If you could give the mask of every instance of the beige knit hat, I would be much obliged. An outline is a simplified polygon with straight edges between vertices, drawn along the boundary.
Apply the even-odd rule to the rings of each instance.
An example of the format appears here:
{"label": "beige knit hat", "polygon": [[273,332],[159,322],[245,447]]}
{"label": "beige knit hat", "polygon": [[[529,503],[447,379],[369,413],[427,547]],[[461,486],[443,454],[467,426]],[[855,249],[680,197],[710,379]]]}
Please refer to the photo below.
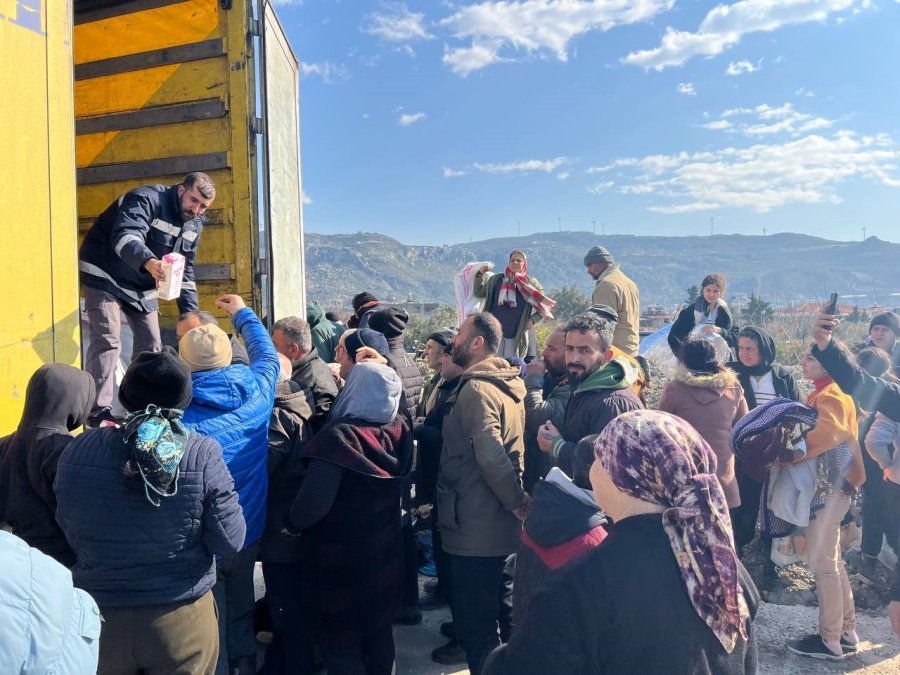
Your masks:
{"label": "beige knit hat", "polygon": [[232,360],[232,349],[229,337],[221,328],[211,323],[194,328],[186,333],[179,341],[179,356],[188,366],[191,372],[205,371],[219,369],[230,365]]}

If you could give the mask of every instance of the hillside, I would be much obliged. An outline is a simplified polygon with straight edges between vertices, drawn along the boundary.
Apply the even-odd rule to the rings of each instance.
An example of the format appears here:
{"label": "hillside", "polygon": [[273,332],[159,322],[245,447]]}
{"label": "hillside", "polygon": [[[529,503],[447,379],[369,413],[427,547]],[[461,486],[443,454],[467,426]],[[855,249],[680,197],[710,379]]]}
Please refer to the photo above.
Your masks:
{"label": "hillside", "polygon": [[587,232],[562,232],[494,239],[444,246],[408,246],[382,234],[368,233],[328,235],[306,234],[307,285],[310,298],[347,302],[356,291],[367,290],[380,297],[452,303],[451,277],[468,261],[491,260],[502,271],[510,249],[521,248],[528,254],[529,270],[548,290],[573,285],[589,294],[593,284],[582,263],[585,252],[594,244],[602,243],[640,287],[643,305],[674,305],[683,301],[686,288],[699,282],[707,272],[725,272],[729,283],[728,295],[732,298],[753,292],[778,305],[825,298],[836,289],[846,303],[900,305],[900,245],[870,237],[866,241],[838,242],[805,235],[785,233],[766,236],[718,235],[711,237],[654,237],[623,235],[600,236]]}

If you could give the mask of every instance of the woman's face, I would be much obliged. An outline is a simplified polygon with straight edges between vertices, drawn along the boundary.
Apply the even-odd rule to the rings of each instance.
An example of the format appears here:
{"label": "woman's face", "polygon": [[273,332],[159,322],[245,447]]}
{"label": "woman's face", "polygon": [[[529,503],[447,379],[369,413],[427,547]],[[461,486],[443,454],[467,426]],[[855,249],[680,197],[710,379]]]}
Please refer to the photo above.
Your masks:
{"label": "woman's face", "polygon": [[747,337],[740,337],[738,345],[738,354],[740,362],[747,367],[753,367],[759,365],[762,360],[757,342],[753,338]]}
{"label": "woman's face", "polygon": [[718,284],[710,284],[703,287],[702,291],[704,299],[711,305],[715,304],[719,300],[723,293],[722,287]]}
{"label": "woman's face", "polygon": [[800,359],[800,366],[804,378],[812,381],[823,377],[828,374],[817,359],[807,352]]}
{"label": "woman's face", "polygon": [[509,259],[508,265],[510,270],[514,273],[520,274],[524,272],[525,266],[525,258],[522,254],[518,253],[513,253]]}

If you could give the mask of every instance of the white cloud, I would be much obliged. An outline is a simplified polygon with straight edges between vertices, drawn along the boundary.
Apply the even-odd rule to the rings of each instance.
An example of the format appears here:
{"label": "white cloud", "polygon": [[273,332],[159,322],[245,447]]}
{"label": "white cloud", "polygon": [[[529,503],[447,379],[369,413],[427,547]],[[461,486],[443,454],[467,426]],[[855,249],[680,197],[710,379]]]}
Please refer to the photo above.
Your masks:
{"label": "white cloud", "polygon": [[761,104],[751,108],[737,108],[726,110],[721,114],[720,119],[699,125],[701,128],[737,132],[756,137],[777,134],[789,134],[795,136],[805,133],[831,127],[835,123],[831,120],[797,111],[790,102],[776,107],[766,104]]}
{"label": "white cloud", "polygon": [[381,14],[375,12],[366,17],[364,26],[359,30],[365,33],[374,35],[387,42],[394,42],[398,43],[434,39],[424,25],[425,14],[421,13],[410,12],[404,4],[390,5],[390,12]]}
{"label": "white cloud", "polygon": [[548,160],[526,160],[504,163],[473,163],[473,168],[481,172],[492,174],[503,174],[524,173],[536,171],[542,171],[550,173],[568,162],[568,159],[564,157],[558,157]]}
{"label": "white cloud", "polygon": [[443,61],[453,72],[463,76],[492,64],[516,59],[512,56],[551,56],[563,62],[568,60],[569,44],[572,39],[593,30],[607,31],[615,27],[646,21],[674,6],[676,0],[607,0],[603,2],[593,2],[586,0],[544,0],[496,1],[490,0],[457,8],[454,13],[438,22],[439,27],[450,32],[454,38],[470,42],[467,46],[445,46]]}
{"label": "white cloud", "polygon": [[324,82],[330,84],[340,80],[345,80],[349,77],[346,67],[340,64],[326,61],[315,63],[300,62],[300,70],[302,76],[316,76],[321,77]]}
{"label": "white cloud", "polygon": [[428,114],[420,112],[409,114],[405,113],[400,115],[397,124],[402,127],[408,127],[426,119]]}
{"label": "white cloud", "polygon": [[733,76],[738,76],[743,74],[747,74],[759,71],[761,68],[746,60],[741,60],[739,61],[730,63],[726,70],[726,75]]}
{"label": "white cloud", "polygon": [[661,213],[684,213],[726,208],[741,208],[763,213],[793,203],[838,203],[842,200],[838,189],[843,182],[853,179],[865,179],[893,187],[900,187],[897,164],[900,159],[900,149],[888,135],[861,136],[852,131],[842,130],[828,137],[812,134],[780,143],[757,144],[746,148],[726,147],[711,151],[619,159],[612,163],[631,176],[633,182],[620,188],[621,193],[654,195],[661,201],[648,209]]}
{"label": "white cloud", "polygon": [[455,170],[451,168],[443,167],[442,172],[444,178],[449,178],[463,176],[468,173],[464,170]]}
{"label": "white cloud", "polygon": [[615,185],[614,181],[609,181],[603,182],[586,187],[586,191],[592,194],[603,194]]}
{"label": "white cloud", "polygon": [[561,172],[557,174],[557,178],[560,180],[565,180],[569,178],[571,174],[570,172],[566,171],[565,172]]}
{"label": "white cloud", "polygon": [[302,191],[302,204],[307,205],[311,205],[313,202],[312,198],[304,191]]}
{"label": "white cloud", "polygon": [[695,96],[696,92],[693,83],[679,83],[677,87],[677,91],[682,94],[690,96]]}
{"label": "white cloud", "polygon": [[[794,94],[799,97],[803,97],[810,98],[815,97],[815,93],[813,91],[809,90],[804,87],[800,87],[799,89],[795,90]],[[900,3],[900,0],[897,0],[898,3]]]}
{"label": "white cloud", "polygon": [[679,66],[696,56],[712,57],[722,53],[740,42],[744,35],[756,32],[770,32],[786,26],[816,21],[823,21],[833,14],[844,10],[869,8],[871,0],[741,0],[729,5],[719,4],[708,12],[696,32],[683,31],[668,27],[658,47],[629,53],[621,62],[659,71],[670,66]]}

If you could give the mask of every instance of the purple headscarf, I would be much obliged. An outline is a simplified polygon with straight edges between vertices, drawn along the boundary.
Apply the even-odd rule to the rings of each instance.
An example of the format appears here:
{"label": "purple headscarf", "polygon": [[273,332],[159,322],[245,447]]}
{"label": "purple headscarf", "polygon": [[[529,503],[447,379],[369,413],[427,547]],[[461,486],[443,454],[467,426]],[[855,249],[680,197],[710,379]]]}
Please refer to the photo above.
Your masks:
{"label": "purple headscarf", "polygon": [[728,509],[722,488],[716,476],[716,456],[707,443],[687,422],[673,415],[653,410],[638,410],[621,415],[611,422],[594,442],[595,455],[619,490],[642,501],[664,506],[662,521],[690,599],[698,615],[710,628],[728,653],[733,652],[738,636],[747,639],[746,624],[749,613],[738,578],[738,570]]}

